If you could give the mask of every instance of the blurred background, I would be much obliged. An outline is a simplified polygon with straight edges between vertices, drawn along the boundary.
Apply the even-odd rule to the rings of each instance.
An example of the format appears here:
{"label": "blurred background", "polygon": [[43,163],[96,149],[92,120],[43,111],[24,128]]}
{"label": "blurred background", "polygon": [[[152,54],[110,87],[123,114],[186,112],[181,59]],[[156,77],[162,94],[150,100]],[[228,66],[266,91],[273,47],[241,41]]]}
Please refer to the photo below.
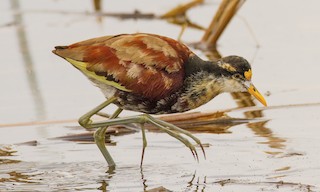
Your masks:
{"label": "blurred background", "polygon": [[[320,67],[318,59],[320,48],[319,1],[315,0],[304,1],[300,0],[223,1],[217,0],[191,1],[173,0],[165,1],[129,0],[106,1],[76,0],[1,0],[0,5],[0,57],[2,69],[0,75],[0,191],[27,191],[31,189],[41,191],[65,190],[70,191],[147,191],[159,187],[175,191],[212,191],[216,190],[231,191],[237,190],[256,191],[266,190],[297,191],[320,191],[319,160],[320,90],[319,77]],[[201,158],[198,164],[183,146],[165,134],[151,131],[147,135],[149,143],[145,156],[145,165],[143,171],[139,168],[141,148],[141,132],[135,132],[111,137],[110,151],[119,166],[114,173],[105,173],[106,163],[95,145],[78,138],[78,142],[55,138],[88,132],[77,126],[77,118],[105,100],[103,95],[80,73],[69,64],[56,56],[51,52],[56,45],[66,45],[94,37],[136,32],[153,33],[177,39],[188,45],[200,57],[209,59],[230,55],[239,55],[245,57],[252,64],[254,84],[265,97],[268,103],[267,109],[246,96],[238,95],[222,94],[207,104],[191,111],[210,116],[218,111],[226,112],[221,116],[227,121],[222,121],[218,117],[210,118],[205,127],[196,126],[190,130],[206,144],[207,160]],[[214,43],[207,41],[204,35],[213,31],[209,26],[222,3],[236,4],[228,23]],[[105,112],[114,111],[115,107],[111,106]],[[128,111],[121,116],[136,114]],[[198,123],[204,119],[195,119]],[[223,12],[231,12],[227,8]]]}

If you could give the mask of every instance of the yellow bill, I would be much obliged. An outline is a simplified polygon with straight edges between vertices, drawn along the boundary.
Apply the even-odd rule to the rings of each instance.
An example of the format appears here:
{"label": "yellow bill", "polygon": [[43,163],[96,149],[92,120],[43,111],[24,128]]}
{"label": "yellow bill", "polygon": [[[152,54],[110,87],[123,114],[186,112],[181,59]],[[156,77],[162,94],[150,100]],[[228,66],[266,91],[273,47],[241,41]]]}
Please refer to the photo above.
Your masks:
{"label": "yellow bill", "polygon": [[266,100],[264,98],[255,87],[253,84],[250,84],[250,87],[248,88],[248,92],[252,95],[265,106],[267,106]]}

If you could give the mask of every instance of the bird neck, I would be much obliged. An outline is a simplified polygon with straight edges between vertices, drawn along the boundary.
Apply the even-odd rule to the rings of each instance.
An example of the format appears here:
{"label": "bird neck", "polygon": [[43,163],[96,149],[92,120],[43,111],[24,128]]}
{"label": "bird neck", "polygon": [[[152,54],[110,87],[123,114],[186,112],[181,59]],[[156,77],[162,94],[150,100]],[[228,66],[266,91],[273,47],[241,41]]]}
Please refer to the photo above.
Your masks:
{"label": "bird neck", "polygon": [[183,88],[177,101],[173,107],[173,110],[181,112],[196,108],[208,102],[212,99],[218,95],[223,92],[234,92],[235,85],[237,85],[237,82],[231,78],[229,76],[216,62],[212,61],[204,61],[195,55],[192,55],[189,59],[185,66],[185,79]]}
{"label": "bird neck", "polygon": [[[185,75],[186,73],[185,79],[187,83],[184,85],[195,87],[204,87],[204,86],[216,95],[222,92],[241,92],[246,91],[241,83],[232,77],[229,71],[223,67],[219,66],[217,62],[213,61],[205,61],[193,54],[189,59],[185,66]],[[210,86],[213,86],[213,88],[209,89]]]}
{"label": "bird neck", "polygon": [[200,72],[206,72],[214,74],[216,76],[220,76],[221,74],[221,69],[217,64],[216,62],[212,61],[205,61],[200,58],[196,55],[191,55],[188,60],[185,64],[185,74],[186,79],[190,76],[196,74]]}
{"label": "bird neck", "polygon": [[184,84],[184,88],[177,102],[173,107],[175,110],[181,112],[196,108],[206,103],[212,99],[216,96],[221,93],[221,88],[222,88],[220,79],[216,77],[216,76],[205,71],[199,71],[197,72],[192,74],[188,76],[185,80]]}
{"label": "bird neck", "polygon": [[186,88],[187,92],[201,96],[205,96],[207,99],[211,99],[217,95],[221,93],[223,81],[220,78],[213,74],[205,71],[201,71],[189,76],[186,80]]}

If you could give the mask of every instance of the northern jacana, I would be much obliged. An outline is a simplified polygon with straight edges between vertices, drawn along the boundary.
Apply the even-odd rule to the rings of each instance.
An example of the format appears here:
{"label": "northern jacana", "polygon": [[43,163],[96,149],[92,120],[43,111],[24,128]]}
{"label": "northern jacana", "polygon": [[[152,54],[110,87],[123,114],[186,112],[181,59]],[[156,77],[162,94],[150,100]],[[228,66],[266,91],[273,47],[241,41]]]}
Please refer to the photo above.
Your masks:
{"label": "northern jacana", "polygon": [[[190,149],[193,155],[197,157],[195,148],[186,137],[193,140],[202,147],[200,140],[187,131],[153,117],[148,114],[165,114],[183,112],[196,108],[206,103],[219,94],[225,92],[249,92],[264,105],[266,105],[265,99],[251,83],[252,70],[249,63],[244,58],[237,56],[228,56],[216,61],[205,61],[201,59],[180,42],[170,38],[153,34],[135,33],[137,34],[125,34],[95,38],[83,41],[66,46],[57,46],[53,52],[69,62],[86,76],[101,90],[106,98],[106,101],[84,115],[79,120],[79,124],[86,128],[98,128],[94,135],[96,143],[110,167],[116,166],[105,146],[105,133],[108,126],[119,124],[140,123],[142,132],[143,146],[141,165],[143,158],[144,150],[147,145],[143,123],[152,124],[180,141]],[[111,116],[109,120],[93,123],[90,118],[111,103],[119,107]],[[130,110],[145,113],[136,116],[117,118],[123,110]]]}

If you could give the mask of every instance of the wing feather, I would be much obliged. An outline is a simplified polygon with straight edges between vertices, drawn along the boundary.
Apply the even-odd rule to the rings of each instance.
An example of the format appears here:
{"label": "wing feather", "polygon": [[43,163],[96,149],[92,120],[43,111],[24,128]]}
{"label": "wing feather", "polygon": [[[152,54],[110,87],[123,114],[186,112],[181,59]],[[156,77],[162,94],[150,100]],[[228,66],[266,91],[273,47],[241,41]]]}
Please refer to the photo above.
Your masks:
{"label": "wing feather", "polygon": [[[114,36],[108,36],[91,39],[70,45],[56,48],[54,53],[64,58],[91,78],[92,78],[123,91],[131,91],[144,97],[150,99],[158,100],[171,94],[182,86],[184,78],[184,64],[191,53],[186,46],[170,38],[149,34],[125,34]],[[114,81],[107,80],[106,76],[112,76]]]}

